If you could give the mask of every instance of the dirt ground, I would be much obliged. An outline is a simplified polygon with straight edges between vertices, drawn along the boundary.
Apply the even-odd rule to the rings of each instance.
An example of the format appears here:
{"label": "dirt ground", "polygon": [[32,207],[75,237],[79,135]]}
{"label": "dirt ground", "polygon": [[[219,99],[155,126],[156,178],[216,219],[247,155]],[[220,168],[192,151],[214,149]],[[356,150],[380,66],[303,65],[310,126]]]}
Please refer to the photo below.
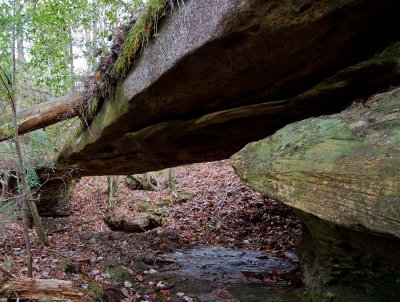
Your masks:
{"label": "dirt ground", "polygon": [[[125,215],[132,216],[147,213],[158,216],[162,221],[162,226],[149,231],[140,233],[126,233],[112,231],[103,220],[107,206],[107,177],[89,178],[81,179],[70,202],[71,215],[67,217],[43,219],[49,231],[50,246],[45,247],[39,244],[35,232],[31,229],[31,239],[33,247],[34,278],[52,278],[70,280],[91,300],[100,301],[194,301],[183,293],[175,293],[160,280],[149,281],[155,269],[160,270],[160,262],[163,254],[195,247],[205,247],[216,246],[235,249],[259,251],[267,257],[287,258],[293,251],[301,229],[301,224],[289,208],[280,203],[251,190],[242,184],[227,161],[219,161],[185,166],[174,168],[174,186],[166,188],[166,170],[154,173],[160,185],[155,191],[133,191],[126,186],[123,175],[119,177],[118,187],[119,193],[118,199]],[[0,239],[0,262],[12,272],[22,275],[26,274],[24,245],[21,227],[18,221],[3,223]],[[288,279],[274,272],[274,278],[268,277],[264,282],[294,282],[292,277]]]}

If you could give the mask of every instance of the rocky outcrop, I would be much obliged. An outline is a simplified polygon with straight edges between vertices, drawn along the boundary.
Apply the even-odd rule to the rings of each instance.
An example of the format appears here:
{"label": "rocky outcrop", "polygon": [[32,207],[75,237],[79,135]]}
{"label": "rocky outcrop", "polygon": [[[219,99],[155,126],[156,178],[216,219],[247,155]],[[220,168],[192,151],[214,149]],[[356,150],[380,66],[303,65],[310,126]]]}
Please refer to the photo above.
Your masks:
{"label": "rocky outcrop", "polygon": [[73,170],[57,170],[55,171],[48,168],[42,168],[37,170],[37,174],[41,185],[33,189],[38,200],[37,206],[41,216],[49,216],[56,217],[69,216],[68,200],[72,197],[76,184],[81,176]]}
{"label": "rocky outcrop", "polygon": [[250,144],[232,157],[231,161],[241,178],[251,187],[297,209],[299,215],[305,226],[303,237],[299,250],[305,275],[305,283],[324,298],[339,301],[395,301],[400,295],[400,260],[398,253],[400,240],[400,88],[375,96],[367,102],[358,102],[339,114],[309,119],[288,125],[266,139]]}
{"label": "rocky outcrop", "polygon": [[397,49],[375,56],[400,38],[400,2],[394,0],[296,1],[287,0],[257,1],[253,0],[237,1],[216,0],[212,1],[188,0],[158,25],[157,36],[136,60],[125,80],[119,82],[113,99],[104,100],[101,109],[91,122],[88,129],[80,133],[72,143],[64,149],[57,163],[58,167],[80,169],[80,175],[122,175],[140,173],[188,163],[226,158],[249,142],[265,137],[291,122],[318,115],[338,112],[356,98],[364,97],[400,82],[398,60],[394,59]]}
{"label": "rocky outcrop", "polygon": [[225,159],[249,142],[266,137],[289,123],[315,116],[340,112],[355,99],[364,99],[375,93],[400,84],[400,2],[395,0],[375,1],[370,0],[318,1],[301,0],[239,1],[214,0],[210,1],[187,0],[157,25],[157,35],[136,58],[126,78],[118,81],[115,95],[98,103],[98,113],[87,122],[89,127],[83,127],[63,150],[56,160],[56,170],[49,178],[46,171],[44,179],[54,179],[41,186],[41,207],[52,208],[68,199],[73,187],[73,178],[60,176],[73,169],[75,177],[93,175],[131,175],[196,162]]}

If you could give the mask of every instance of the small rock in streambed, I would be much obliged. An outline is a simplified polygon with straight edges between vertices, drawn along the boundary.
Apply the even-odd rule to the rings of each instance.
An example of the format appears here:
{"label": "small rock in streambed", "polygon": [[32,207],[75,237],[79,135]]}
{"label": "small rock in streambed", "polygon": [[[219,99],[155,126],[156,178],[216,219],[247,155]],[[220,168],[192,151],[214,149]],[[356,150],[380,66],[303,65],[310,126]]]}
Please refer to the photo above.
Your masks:
{"label": "small rock in streambed", "polygon": [[156,274],[158,271],[154,269],[149,269],[151,270],[146,270],[142,273],[147,274]]}
{"label": "small rock in streambed", "polygon": [[110,279],[111,277],[112,276],[108,273],[104,273],[106,274],[102,274],[102,277],[105,279]]}
{"label": "small rock in streambed", "polygon": [[159,281],[156,286],[159,288],[164,288],[165,286],[164,282],[163,281]]}
{"label": "small rock in streambed", "polygon": [[96,276],[100,274],[100,271],[98,270],[93,270],[93,272],[92,270],[90,274]]}

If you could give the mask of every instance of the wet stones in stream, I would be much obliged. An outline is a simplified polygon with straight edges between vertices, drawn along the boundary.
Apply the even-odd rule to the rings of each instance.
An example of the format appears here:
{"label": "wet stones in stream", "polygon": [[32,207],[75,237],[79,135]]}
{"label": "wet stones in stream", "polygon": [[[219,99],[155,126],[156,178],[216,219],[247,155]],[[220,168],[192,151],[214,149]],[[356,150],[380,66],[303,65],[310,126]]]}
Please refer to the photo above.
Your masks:
{"label": "wet stones in stream", "polygon": [[[264,302],[273,297],[280,297],[282,301],[297,301],[299,290],[302,286],[298,260],[295,254],[287,252],[284,258],[268,257],[259,252],[213,247],[204,247],[185,250],[163,255],[157,261],[159,265],[158,273],[153,276],[155,281],[162,280],[169,286],[173,285],[172,291],[176,294],[184,293],[187,297],[191,297],[196,301],[249,301],[255,302],[260,301]],[[181,298],[175,301],[182,301]]]}

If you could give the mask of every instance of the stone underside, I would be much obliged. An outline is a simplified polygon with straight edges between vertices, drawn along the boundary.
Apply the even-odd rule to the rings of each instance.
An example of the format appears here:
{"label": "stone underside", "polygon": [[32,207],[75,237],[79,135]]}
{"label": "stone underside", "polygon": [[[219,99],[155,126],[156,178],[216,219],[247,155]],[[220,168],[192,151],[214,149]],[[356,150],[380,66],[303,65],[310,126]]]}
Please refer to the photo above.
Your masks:
{"label": "stone underside", "polygon": [[366,102],[357,102],[339,114],[308,119],[288,125],[266,139],[249,144],[230,159],[241,178],[252,188],[296,208],[305,228],[299,250],[306,284],[322,297],[344,301],[344,297],[351,295],[351,301],[395,301],[400,295],[400,260],[398,253],[400,241],[400,88],[376,95]]}
{"label": "stone underside", "polygon": [[113,100],[105,100],[100,111],[91,122],[90,129],[79,134],[73,142],[64,149],[58,160],[57,167],[61,170],[69,168],[80,169],[79,175],[106,175],[139,173],[183,164],[227,158],[247,143],[267,136],[291,122],[318,115],[339,112],[357,98],[363,98],[394,85],[400,84],[399,51],[396,41],[400,40],[400,1],[347,0],[343,1],[257,1],[253,0],[239,1],[216,0],[212,1],[189,0],[180,8],[164,19],[158,28],[158,35],[138,58],[125,80],[120,82]]}

